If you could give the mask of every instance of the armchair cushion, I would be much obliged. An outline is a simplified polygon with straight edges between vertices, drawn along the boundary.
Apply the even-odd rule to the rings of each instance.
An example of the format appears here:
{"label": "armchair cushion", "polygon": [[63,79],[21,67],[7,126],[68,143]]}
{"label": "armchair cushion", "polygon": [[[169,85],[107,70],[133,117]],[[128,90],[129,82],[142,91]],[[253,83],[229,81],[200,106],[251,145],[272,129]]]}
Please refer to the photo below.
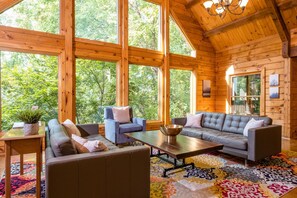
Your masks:
{"label": "armchair cushion", "polygon": [[125,124],[121,124],[119,127],[119,132],[122,133],[137,131],[141,131],[143,129],[141,125],[132,123],[129,123]]}
{"label": "armchair cushion", "polygon": [[114,120],[119,122],[122,123],[129,123],[130,121],[129,107],[128,106],[126,107],[113,107],[112,109]]}

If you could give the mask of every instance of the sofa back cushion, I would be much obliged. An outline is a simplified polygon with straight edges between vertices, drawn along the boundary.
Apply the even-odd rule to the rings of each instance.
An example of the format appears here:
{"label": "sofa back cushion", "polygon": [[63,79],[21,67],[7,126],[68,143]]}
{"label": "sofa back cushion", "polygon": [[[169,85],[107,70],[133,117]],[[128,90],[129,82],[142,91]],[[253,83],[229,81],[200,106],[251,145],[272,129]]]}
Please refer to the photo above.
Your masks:
{"label": "sofa back cushion", "polygon": [[264,126],[267,126],[272,124],[272,119],[268,117],[250,116],[232,115],[226,115],[225,121],[224,123],[223,130],[224,132],[228,132],[240,134],[243,134],[244,129],[247,123],[253,118],[256,120],[263,120],[264,122]]}
{"label": "sofa back cushion", "polygon": [[57,122],[52,122],[49,126],[49,132],[50,132],[49,136],[49,140],[46,140],[50,142],[50,146],[56,158],[57,157],[67,155],[75,154],[77,153],[75,148],[72,142],[70,137],[67,134],[67,133],[62,125]]}
{"label": "sofa back cushion", "polygon": [[222,113],[218,113],[204,112],[196,112],[196,114],[199,113],[203,113],[202,122],[202,127],[213,129],[221,131],[223,126],[226,114]]}

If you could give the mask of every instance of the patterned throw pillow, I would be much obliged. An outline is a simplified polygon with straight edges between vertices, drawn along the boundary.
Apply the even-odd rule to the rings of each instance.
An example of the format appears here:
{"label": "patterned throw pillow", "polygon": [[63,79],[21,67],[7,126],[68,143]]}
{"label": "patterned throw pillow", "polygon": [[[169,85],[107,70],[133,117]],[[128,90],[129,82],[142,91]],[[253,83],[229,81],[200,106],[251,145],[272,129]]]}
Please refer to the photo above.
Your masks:
{"label": "patterned throw pillow", "polygon": [[200,113],[202,114],[187,114],[187,124],[186,122],[185,127],[190,127],[201,128],[201,123],[202,115],[204,114]]}
{"label": "patterned throw pillow", "polygon": [[129,123],[130,121],[130,119],[129,106],[125,107],[113,107],[112,109],[114,120],[120,123]]}
{"label": "patterned throw pillow", "polygon": [[73,133],[71,137],[78,152],[79,153],[87,153],[91,152],[106,151],[108,150],[107,146],[105,144],[98,140],[93,140],[91,141],[83,138],[74,134]]}
{"label": "patterned throw pillow", "polygon": [[69,137],[71,137],[72,134],[74,134],[78,136],[81,136],[81,134],[79,130],[76,126],[71,120],[67,119],[68,120],[65,120],[62,124],[66,130],[67,132]]}

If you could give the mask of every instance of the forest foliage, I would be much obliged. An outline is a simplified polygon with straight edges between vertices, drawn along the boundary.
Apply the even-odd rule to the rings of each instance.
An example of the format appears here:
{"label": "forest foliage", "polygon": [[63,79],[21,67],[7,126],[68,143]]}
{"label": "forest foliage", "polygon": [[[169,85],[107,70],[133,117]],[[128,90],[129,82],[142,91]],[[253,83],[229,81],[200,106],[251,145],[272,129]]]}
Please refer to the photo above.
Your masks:
{"label": "forest foliage", "polygon": [[[19,110],[29,108],[34,105],[39,106],[45,113],[41,120],[47,121],[58,116],[58,58],[53,56],[2,51],[0,56],[1,66],[1,96],[2,130],[8,130],[16,120],[16,114]],[[103,112],[104,106],[116,105],[116,63],[92,60],[76,59],[76,107],[77,123],[104,123]],[[76,17],[76,37],[109,42],[114,43],[118,42],[117,0],[76,0]],[[59,0],[25,0],[0,15],[0,25],[10,26],[58,34],[59,30]],[[129,65],[129,103],[134,109],[135,116],[143,117],[149,120],[158,120],[159,91],[158,78],[159,68],[149,66]],[[129,45],[148,49],[159,50],[160,6],[141,0],[129,0]],[[170,92],[171,117],[183,116],[190,111],[190,84],[191,72],[182,70],[171,70],[170,75],[171,81]],[[192,50],[185,40],[177,26],[171,18],[170,25],[170,51],[176,53],[190,55]]]}

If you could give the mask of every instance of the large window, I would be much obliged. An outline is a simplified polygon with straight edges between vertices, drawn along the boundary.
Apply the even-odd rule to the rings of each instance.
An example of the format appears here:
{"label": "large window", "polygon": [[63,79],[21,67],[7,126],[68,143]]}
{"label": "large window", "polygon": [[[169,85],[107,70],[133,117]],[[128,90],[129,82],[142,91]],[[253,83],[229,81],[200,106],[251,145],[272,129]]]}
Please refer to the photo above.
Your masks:
{"label": "large window", "polygon": [[156,50],[160,49],[158,47],[160,35],[160,6],[143,0],[129,0],[129,45],[149,49]]}
{"label": "large window", "polygon": [[133,111],[134,117],[140,117],[145,118],[148,120],[158,120],[158,71],[159,69],[155,67],[143,66],[134,65],[130,65],[129,68],[129,105],[133,107]]}
{"label": "large window", "polygon": [[183,55],[192,56],[194,57],[196,55],[194,50],[188,42],[179,27],[174,20],[170,16],[170,52],[175,54],[179,54]]}
{"label": "large window", "polygon": [[75,8],[76,30],[76,37],[84,38],[93,40],[97,40],[114,43],[118,43],[118,10],[117,8],[118,0],[75,0]]}
{"label": "large window", "polygon": [[24,0],[19,3],[13,7],[9,9],[0,15],[0,25],[8,26],[26,29],[46,32],[53,33],[59,33],[59,0]]}
{"label": "large window", "polygon": [[43,121],[47,121],[53,118],[57,118],[58,102],[58,61],[56,57],[41,55],[7,52],[2,51],[0,56],[1,76],[1,118],[2,118],[1,122],[2,130],[8,130],[13,126],[13,122],[17,121],[15,115],[22,109],[29,109],[33,106],[37,106],[45,112],[42,118]]}
{"label": "large window", "polygon": [[115,105],[116,101],[116,64],[114,63],[98,61],[91,60],[77,59],[76,64],[76,115],[77,123],[104,123],[104,107],[106,106]]}
{"label": "large window", "polygon": [[254,75],[238,76],[232,77],[232,87],[231,108],[231,113],[238,114],[244,114],[242,115],[249,114],[254,114],[259,115],[260,113],[260,105],[261,83],[261,78],[260,74],[252,74]]}
{"label": "large window", "polygon": [[191,71],[183,70],[170,69],[170,114],[171,118],[181,117],[186,116],[187,113],[190,113],[190,106],[191,92],[190,94],[191,86]]}

